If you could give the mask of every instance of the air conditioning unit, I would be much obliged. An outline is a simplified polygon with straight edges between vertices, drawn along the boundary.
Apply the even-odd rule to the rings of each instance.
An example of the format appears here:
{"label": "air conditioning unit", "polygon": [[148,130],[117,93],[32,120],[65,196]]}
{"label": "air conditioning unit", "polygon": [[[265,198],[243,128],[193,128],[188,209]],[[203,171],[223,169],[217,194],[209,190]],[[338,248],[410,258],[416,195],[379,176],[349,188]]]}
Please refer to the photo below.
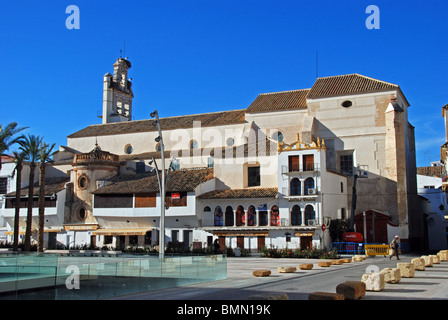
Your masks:
{"label": "air conditioning unit", "polygon": [[317,189],[313,188],[309,188],[308,191],[308,195],[317,195]]}
{"label": "air conditioning unit", "polygon": [[318,223],[316,219],[310,219],[307,221],[309,226],[316,226]]}

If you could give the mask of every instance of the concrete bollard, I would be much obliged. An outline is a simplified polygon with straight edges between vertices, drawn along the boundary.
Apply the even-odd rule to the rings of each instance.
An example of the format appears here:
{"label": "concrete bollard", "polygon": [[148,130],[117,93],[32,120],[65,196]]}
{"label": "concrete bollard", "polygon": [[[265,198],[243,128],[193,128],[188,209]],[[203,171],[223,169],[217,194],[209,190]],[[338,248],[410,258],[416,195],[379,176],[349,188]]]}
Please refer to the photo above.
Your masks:
{"label": "concrete bollard", "polygon": [[401,274],[399,269],[397,268],[386,268],[380,271],[384,276],[384,279],[385,283],[393,283],[391,284],[398,283],[401,279]]}
{"label": "concrete bollard", "polygon": [[266,269],[261,269],[263,270],[256,270],[252,272],[253,276],[258,277],[264,277],[269,276],[271,275],[271,271]]}
{"label": "concrete bollard", "polygon": [[402,278],[413,278],[415,274],[415,268],[413,263],[397,263],[397,267],[400,271],[400,274]]}
{"label": "concrete bollard", "polygon": [[431,257],[426,255],[421,257],[422,258],[425,260],[425,267],[433,267],[433,262]]}
{"label": "concrete bollard", "polygon": [[313,269],[313,264],[300,264],[299,267],[300,270],[309,270]]}
{"label": "concrete bollard", "polygon": [[287,267],[279,267],[278,270],[279,273],[292,273],[296,272],[297,268],[295,267],[289,266],[285,266]]}
{"label": "concrete bollard", "polygon": [[436,255],[428,255],[432,258],[433,264],[440,264],[440,260],[438,256]]}
{"label": "concrete bollard", "polygon": [[359,262],[363,261],[368,257],[364,255],[356,255],[352,257],[352,261],[355,262]]}
{"label": "concrete bollard", "polygon": [[365,295],[366,291],[366,285],[364,282],[360,281],[345,281],[347,282],[340,283],[336,288],[336,293],[341,294],[348,300],[356,300],[361,298]]}
{"label": "concrete bollard", "polygon": [[361,281],[365,283],[366,285],[366,290],[369,291],[381,291],[385,288],[384,274],[376,272],[368,274],[364,274]]}
{"label": "concrete bollard", "polygon": [[442,250],[438,252],[437,255],[439,257],[440,261],[448,261],[448,250]]}
{"label": "concrete bollard", "polygon": [[318,266],[321,267],[329,267],[331,266],[331,262],[329,261],[320,261],[322,262],[318,262]]}
{"label": "concrete bollard", "polygon": [[414,267],[415,270],[420,271],[424,271],[425,269],[425,260],[422,258],[415,258],[411,260],[411,263],[413,263]]}

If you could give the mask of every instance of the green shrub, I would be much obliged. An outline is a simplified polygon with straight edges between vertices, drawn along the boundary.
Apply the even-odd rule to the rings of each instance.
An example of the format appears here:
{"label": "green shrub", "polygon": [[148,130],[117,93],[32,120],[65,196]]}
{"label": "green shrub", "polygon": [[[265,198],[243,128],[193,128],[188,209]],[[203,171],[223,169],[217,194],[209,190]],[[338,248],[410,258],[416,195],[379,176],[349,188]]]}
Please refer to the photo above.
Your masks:
{"label": "green shrub", "polygon": [[339,256],[336,250],[328,252],[323,249],[314,248],[300,249],[290,249],[286,248],[284,249],[280,249],[273,247],[269,248],[263,247],[260,251],[260,257],[273,258],[294,258],[317,259],[323,259],[338,258]]}

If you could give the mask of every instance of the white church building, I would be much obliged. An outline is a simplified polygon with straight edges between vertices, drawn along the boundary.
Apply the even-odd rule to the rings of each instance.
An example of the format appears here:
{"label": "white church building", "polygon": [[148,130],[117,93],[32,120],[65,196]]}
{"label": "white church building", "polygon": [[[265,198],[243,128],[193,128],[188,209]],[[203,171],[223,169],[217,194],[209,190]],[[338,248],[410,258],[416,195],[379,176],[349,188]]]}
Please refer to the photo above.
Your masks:
{"label": "white church building", "polygon": [[[207,246],[218,238],[222,247],[243,248],[254,251],[271,246],[280,248],[331,247],[329,228],[334,219],[350,219],[354,174],[363,174],[366,178],[358,180],[356,216],[368,210],[386,214],[398,228],[402,242],[417,248],[421,244],[423,217],[417,210],[414,127],[408,122],[409,103],[398,85],[355,74],[318,78],[311,88],[259,94],[250,105],[238,110],[161,118],[159,123],[163,133],[161,140],[153,119],[131,121],[134,95],[128,75],[131,64],[128,60],[120,58],[115,62],[113,75],[108,73],[103,77],[103,111],[101,124],[93,124],[67,136],[67,146],[60,146],[47,187],[48,205],[46,225],[48,248],[55,244],[108,246],[116,248],[130,245],[153,246],[158,244],[161,206],[165,206],[165,243],[181,242],[190,248]],[[3,197],[0,213],[9,228],[13,226],[15,192],[9,190]],[[162,148],[167,172],[165,205],[161,201],[156,167],[161,168]],[[37,226],[37,210],[33,216],[33,225]],[[391,239],[396,234],[387,234],[387,228],[385,238]],[[27,216],[23,207],[20,216]],[[21,220],[22,231],[26,224]]]}

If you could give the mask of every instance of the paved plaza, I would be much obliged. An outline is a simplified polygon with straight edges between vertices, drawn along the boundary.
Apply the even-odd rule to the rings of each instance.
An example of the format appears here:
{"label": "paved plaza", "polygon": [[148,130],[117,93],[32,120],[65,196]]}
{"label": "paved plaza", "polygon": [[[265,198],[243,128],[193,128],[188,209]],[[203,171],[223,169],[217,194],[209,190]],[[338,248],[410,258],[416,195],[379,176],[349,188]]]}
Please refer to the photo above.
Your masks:
{"label": "paved plaza", "polygon": [[[403,255],[399,261],[381,256],[371,257],[361,262],[354,262],[328,267],[319,267],[318,262],[324,260],[310,259],[273,259],[253,257],[228,257],[227,279],[223,280],[156,291],[116,297],[115,299],[126,300],[218,300],[222,301],[231,300],[249,300],[253,295],[266,294],[286,294],[289,300],[307,300],[310,293],[318,291],[329,292],[335,292],[337,284],[347,281],[360,281],[363,274],[372,271],[396,267],[397,262],[409,262],[417,256]],[[400,282],[395,284],[386,284],[384,289],[378,292],[368,291],[362,300],[421,300],[448,299],[448,262],[441,262],[425,269],[425,271],[415,271],[414,278],[402,278]],[[271,275],[267,277],[252,277],[252,272],[258,269],[271,269]],[[277,269],[283,266],[293,266],[298,268],[295,273],[279,273]],[[313,263],[313,270],[299,270],[298,265],[304,263]]]}

